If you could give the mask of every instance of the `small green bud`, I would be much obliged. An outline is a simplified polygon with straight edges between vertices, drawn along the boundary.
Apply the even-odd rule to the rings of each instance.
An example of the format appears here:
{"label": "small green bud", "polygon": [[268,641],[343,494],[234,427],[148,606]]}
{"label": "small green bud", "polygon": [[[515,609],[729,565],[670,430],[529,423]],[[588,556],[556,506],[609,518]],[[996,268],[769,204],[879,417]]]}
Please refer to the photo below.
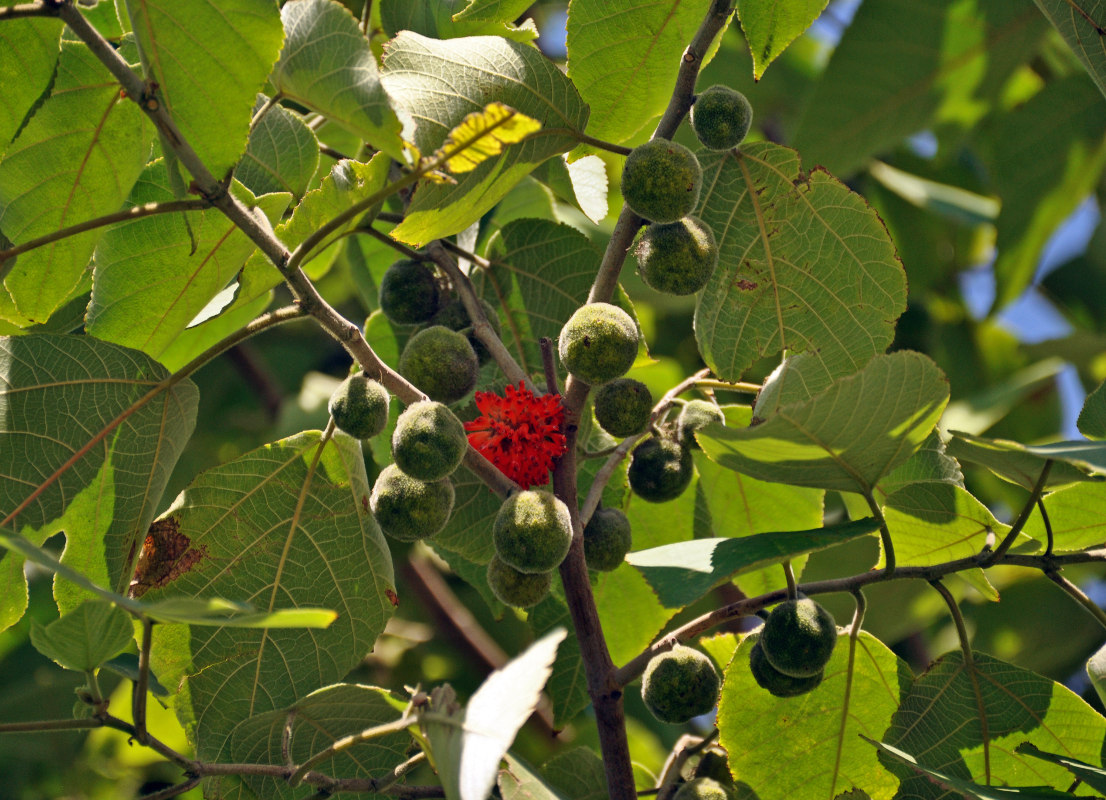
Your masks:
{"label": "small green bud", "polygon": [[502,505],[493,524],[493,539],[496,552],[505,563],[525,573],[547,572],[557,567],[568,553],[572,538],[571,522],[567,506],[547,490],[526,490],[511,495]]}
{"label": "small green bud", "polygon": [[362,374],[354,374],[343,381],[331,397],[328,406],[329,412],[334,419],[337,428],[357,439],[367,439],[378,435],[385,427],[388,419],[390,396],[384,386]]}
{"label": "small green bud", "polygon": [[[463,333],[469,341],[477,355],[479,364],[483,365],[489,361],[491,356],[485,345],[473,333],[472,322],[464,305],[459,299],[442,308],[430,322],[435,325],[441,325],[455,331]],[[481,298],[480,303],[486,317],[497,336],[501,335],[501,325],[499,317],[494,307],[486,301]]]}
{"label": "small green bud", "polygon": [[639,497],[649,502],[665,502],[676,498],[688,487],[693,474],[693,463],[690,450],[677,442],[653,437],[645,440],[634,449],[628,473],[630,487]]}
{"label": "small green bud", "polygon": [[493,555],[487,570],[487,578],[489,586],[496,597],[504,604],[519,608],[531,608],[547,596],[552,584],[552,572],[528,573],[519,571],[502,561],[497,555]]}
{"label": "small green bud", "polygon": [[696,449],[700,447],[694,437],[694,433],[712,423],[718,423],[725,424],[725,417],[721,409],[712,402],[697,399],[686,402],[677,419],[678,439],[686,446]]}
{"label": "small green bud", "polygon": [[392,438],[392,455],[397,466],[408,475],[423,481],[433,481],[449,476],[459,466],[467,450],[467,438],[462,422],[444,405],[435,401],[422,401],[411,404],[399,417]]}
{"label": "small green bud", "polygon": [[626,515],[618,509],[606,507],[595,510],[584,529],[584,551],[588,567],[600,571],[612,571],[622,564],[632,545],[631,527]]}
{"label": "small green bud", "polygon": [[678,724],[684,723],[694,717],[710,712],[717,702],[720,688],[720,678],[710,658],[698,650],[678,644],[671,650],[653,657],[647,665],[642,678],[642,698],[650,712],[660,721]]}
{"label": "small green bud", "polygon": [[594,397],[594,412],[599,425],[608,433],[616,437],[626,437],[642,432],[648,423],[652,412],[653,400],[648,387],[642,382],[627,378],[620,378],[601,385],[596,391]]}
{"label": "small green bud", "polygon": [[750,103],[743,94],[724,85],[714,85],[699,93],[691,110],[691,125],[702,145],[708,149],[720,151],[729,150],[739,145],[745,138],[751,125],[753,114]]}
{"label": "small green bud", "polygon": [[676,791],[673,800],[731,800],[730,794],[724,786],[714,779],[707,777],[699,777],[685,783]]}
{"label": "small green bud", "polygon": [[399,372],[433,400],[448,404],[460,400],[475,388],[479,367],[476,355],[465,336],[442,326],[433,326],[420,331],[410,338],[399,359]]}
{"label": "small green bud", "polygon": [[646,227],[640,235],[634,252],[642,279],[653,289],[675,295],[690,295],[702,289],[713,274],[718,258],[718,250],[712,231],[697,218],[688,216],[671,223],[654,223]]}
{"label": "small green bud", "polygon": [[770,692],[774,696],[783,698],[797,696],[810,692],[820,684],[823,679],[822,670],[809,677],[793,677],[785,674],[774,668],[765,655],[759,640],[750,651],[750,670],[758,685]]}
{"label": "small green bud", "polygon": [[813,600],[805,597],[800,599],[787,601],[776,606],[770,614],[761,632],[759,642],[768,661],[779,671],[787,675],[798,678],[810,677],[820,673],[831,658],[837,639],[837,631],[834,618],[826,609]]}
{"label": "small green bud", "polygon": [[380,527],[384,533],[400,541],[414,541],[432,536],[444,527],[448,520],[453,507],[455,496],[453,485],[448,479],[429,482],[420,481],[405,474],[394,463],[383,469],[377,479],[370,497],[370,507]]}
{"label": "small green bud", "polygon": [[562,362],[571,374],[592,385],[599,385],[621,376],[632,366],[637,354],[640,334],[631,316],[616,306],[605,303],[590,303],[579,308],[565,324],[559,335],[559,353]]}
{"label": "small green bud", "polygon": [[392,323],[403,325],[422,323],[430,319],[437,311],[439,299],[438,285],[433,272],[421,262],[412,260],[401,260],[392,264],[385,273],[381,281],[379,292],[379,302],[381,310]]}
{"label": "small green bud", "polygon": [[698,203],[702,181],[702,172],[698,161],[692,151],[680,144],[664,139],[654,139],[637,147],[628,155],[622,172],[621,187],[625,201],[636,214],[654,222],[673,222],[691,213]]}

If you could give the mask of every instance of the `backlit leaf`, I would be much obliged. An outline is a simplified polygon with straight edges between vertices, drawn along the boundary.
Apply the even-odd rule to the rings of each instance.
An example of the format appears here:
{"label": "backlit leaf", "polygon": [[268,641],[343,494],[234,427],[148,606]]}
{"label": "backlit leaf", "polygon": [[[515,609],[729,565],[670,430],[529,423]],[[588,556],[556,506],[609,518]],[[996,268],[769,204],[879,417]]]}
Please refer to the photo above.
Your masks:
{"label": "backlit leaf", "polygon": [[93,670],[128,647],[135,637],[131,616],[121,609],[104,600],[89,600],[45,626],[34,623],[31,630],[30,638],[36,649],[65,668],[80,671]]}
{"label": "backlit leaf", "polygon": [[482,111],[470,113],[449,134],[438,152],[444,155],[457,151],[446,162],[446,168],[455,173],[470,172],[484,161],[500,154],[506,145],[516,144],[542,127],[538,121],[517,112],[496,101],[488,105]]}
{"label": "backlit leaf", "polygon": [[60,36],[63,25],[60,20],[48,18],[28,18],[3,21],[3,45],[0,49],[0,83],[4,88],[4,103],[0,104],[0,158],[36,100],[49,87],[60,50]]}
{"label": "backlit leaf", "polygon": [[1099,0],[1034,0],[1039,8],[1057,29],[1085,67],[1102,93],[1106,96],[1106,4]]}
{"label": "backlit leaf", "polygon": [[777,58],[787,46],[806,30],[827,5],[828,0],[800,0],[796,2],[780,3],[775,0],[742,0],[738,5],[738,15],[754,62],[754,77],[758,80],[762,77],[769,64]]}

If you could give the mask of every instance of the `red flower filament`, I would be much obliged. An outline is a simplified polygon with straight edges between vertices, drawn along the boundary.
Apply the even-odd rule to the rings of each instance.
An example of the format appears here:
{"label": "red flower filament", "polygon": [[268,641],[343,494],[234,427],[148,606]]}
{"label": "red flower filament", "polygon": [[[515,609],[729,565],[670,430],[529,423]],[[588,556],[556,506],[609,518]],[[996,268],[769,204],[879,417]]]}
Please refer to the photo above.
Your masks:
{"label": "red flower filament", "polygon": [[565,413],[559,395],[544,395],[537,397],[520,382],[518,387],[507,385],[504,398],[490,392],[475,392],[475,402],[482,416],[464,424],[470,444],[483,455],[503,473],[525,489],[546,483],[555,458],[566,451],[566,440],[561,430]]}

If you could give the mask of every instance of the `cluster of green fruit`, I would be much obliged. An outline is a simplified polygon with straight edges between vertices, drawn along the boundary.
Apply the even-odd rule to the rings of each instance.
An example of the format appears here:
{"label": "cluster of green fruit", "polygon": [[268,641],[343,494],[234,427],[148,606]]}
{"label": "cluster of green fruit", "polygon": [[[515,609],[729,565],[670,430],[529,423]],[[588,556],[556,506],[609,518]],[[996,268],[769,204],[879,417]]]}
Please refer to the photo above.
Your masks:
{"label": "cluster of green fruit", "polygon": [[823,681],[824,668],[831,658],[838,635],[834,618],[827,610],[815,601],[805,597],[780,603],[768,617],[750,654],[750,669],[757,684],[777,697],[792,697],[810,692]]}

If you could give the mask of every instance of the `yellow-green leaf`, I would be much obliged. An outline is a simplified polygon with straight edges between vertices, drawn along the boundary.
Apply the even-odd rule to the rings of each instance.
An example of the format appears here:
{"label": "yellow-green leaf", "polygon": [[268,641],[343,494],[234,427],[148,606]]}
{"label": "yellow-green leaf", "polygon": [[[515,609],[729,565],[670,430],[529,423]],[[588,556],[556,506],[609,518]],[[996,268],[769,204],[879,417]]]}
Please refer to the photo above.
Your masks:
{"label": "yellow-green leaf", "polygon": [[500,102],[492,102],[479,111],[468,114],[449,134],[439,153],[443,155],[451,153],[446,162],[447,168],[452,172],[458,173],[471,171],[484,161],[501,153],[505,145],[518,143],[541,128],[541,123],[537,120],[520,113]]}

